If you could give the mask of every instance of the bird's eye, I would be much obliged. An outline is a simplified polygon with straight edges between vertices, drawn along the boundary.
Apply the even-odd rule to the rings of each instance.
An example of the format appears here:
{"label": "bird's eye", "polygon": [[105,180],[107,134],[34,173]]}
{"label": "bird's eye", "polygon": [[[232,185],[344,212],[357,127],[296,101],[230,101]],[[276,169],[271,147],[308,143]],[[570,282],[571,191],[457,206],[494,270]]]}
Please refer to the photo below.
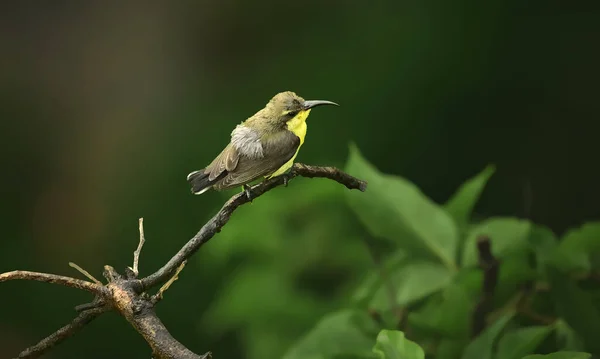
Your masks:
{"label": "bird's eye", "polygon": [[300,111],[289,111],[288,113],[287,111],[287,116],[291,117],[292,118],[296,116],[299,112]]}

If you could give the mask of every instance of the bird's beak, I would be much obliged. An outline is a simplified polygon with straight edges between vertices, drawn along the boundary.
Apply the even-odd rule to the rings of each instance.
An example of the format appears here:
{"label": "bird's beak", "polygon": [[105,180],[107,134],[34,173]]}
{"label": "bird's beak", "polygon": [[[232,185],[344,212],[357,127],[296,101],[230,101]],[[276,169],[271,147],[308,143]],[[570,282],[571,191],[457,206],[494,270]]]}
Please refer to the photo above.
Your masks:
{"label": "bird's beak", "polygon": [[309,101],[305,101],[302,106],[304,110],[307,110],[318,106],[327,105],[332,105],[339,106],[338,104],[330,101],[322,100],[307,100]]}

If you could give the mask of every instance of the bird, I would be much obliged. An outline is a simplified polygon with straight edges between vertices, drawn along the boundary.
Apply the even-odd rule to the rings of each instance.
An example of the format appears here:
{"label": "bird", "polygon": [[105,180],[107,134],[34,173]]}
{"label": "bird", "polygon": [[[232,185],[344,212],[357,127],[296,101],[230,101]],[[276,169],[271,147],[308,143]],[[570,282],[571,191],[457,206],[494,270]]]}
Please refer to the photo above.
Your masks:
{"label": "bird", "polygon": [[267,179],[282,175],[286,175],[292,166],[301,146],[304,142],[307,130],[306,120],[312,109],[318,106],[329,105],[340,106],[336,103],[324,100],[305,100],[292,91],[285,91],[277,94],[260,110],[235,127],[231,134],[230,142],[210,164],[202,169],[194,171],[188,174],[187,178],[193,194],[200,195],[211,189],[218,191],[241,187],[251,201],[251,193],[248,184],[262,177]]}

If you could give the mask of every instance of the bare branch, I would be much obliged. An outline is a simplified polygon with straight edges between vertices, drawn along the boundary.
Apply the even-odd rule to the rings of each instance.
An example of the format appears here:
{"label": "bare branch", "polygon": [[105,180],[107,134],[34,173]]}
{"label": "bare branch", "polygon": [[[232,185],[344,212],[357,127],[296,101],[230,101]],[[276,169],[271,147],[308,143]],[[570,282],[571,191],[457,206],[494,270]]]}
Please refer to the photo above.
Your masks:
{"label": "bare branch", "polygon": [[99,280],[94,277],[87,271],[73,262],[69,262],[69,266],[77,270],[78,271],[93,282],[99,285],[103,285],[102,284]]}
{"label": "bare branch", "polygon": [[101,314],[109,310],[107,306],[96,308],[82,312],[70,323],[64,326],[35,345],[26,349],[19,354],[18,358],[37,358],[39,357],[58,344],[74,335],[74,334]]}
{"label": "bare branch", "polygon": [[[201,228],[199,232],[182,247],[179,252],[172,257],[164,266],[154,273],[142,279],[143,288],[147,289],[165,282],[172,277],[175,272],[180,265],[194,254],[200,247],[211,239],[229,220],[233,212],[240,206],[251,201],[244,193],[239,193],[228,200],[218,213]],[[367,186],[366,182],[358,179],[347,174],[334,167],[324,167],[312,166],[296,163],[292,168],[289,174],[272,178],[264,181],[252,187],[251,190],[253,200],[274,188],[286,184],[292,179],[298,176],[313,178],[328,178],[344,185],[350,189],[357,189],[361,191],[365,191]]]}
{"label": "bare branch", "polygon": [[153,351],[153,357],[159,359],[207,359],[211,357],[209,352],[201,356],[194,353],[188,349],[174,338],[172,336],[157,316],[150,300],[138,294],[129,284],[131,280],[116,279],[115,281],[108,284],[107,286],[113,295],[115,309],[141,334]]}
{"label": "bare branch", "polygon": [[106,289],[101,285],[78,279],[69,277],[43,273],[17,270],[17,271],[8,272],[0,274],[0,282],[3,282],[11,280],[31,280],[56,284],[83,290],[87,291],[100,296],[106,295]]}

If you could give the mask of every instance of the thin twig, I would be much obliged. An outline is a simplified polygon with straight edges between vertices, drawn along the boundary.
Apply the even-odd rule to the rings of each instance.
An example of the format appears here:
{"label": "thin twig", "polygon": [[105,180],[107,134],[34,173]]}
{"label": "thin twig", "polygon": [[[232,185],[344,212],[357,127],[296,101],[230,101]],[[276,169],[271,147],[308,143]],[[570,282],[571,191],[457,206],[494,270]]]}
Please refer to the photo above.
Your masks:
{"label": "thin twig", "polygon": [[477,246],[479,258],[479,265],[482,270],[484,275],[482,293],[481,299],[474,309],[472,316],[472,336],[475,337],[485,328],[486,318],[493,308],[493,297],[497,283],[499,268],[499,262],[493,255],[491,251],[491,242],[489,237],[485,236],[481,236],[477,238]]}
{"label": "thin twig", "polygon": [[[165,282],[173,275],[182,262],[190,258],[200,247],[211,239],[229,220],[233,212],[240,206],[249,202],[248,198],[244,192],[235,195],[228,200],[218,213],[205,224],[196,235],[192,238],[161,268],[154,273],[142,279],[141,278],[143,288],[147,289]],[[296,163],[292,168],[289,175],[275,177],[264,181],[252,187],[251,190],[253,200],[274,188],[285,184],[298,176],[310,178],[328,178],[334,180],[350,189],[357,189],[361,191],[365,191],[367,186],[366,182],[358,179],[347,174],[334,167],[319,167]]]}
{"label": "thin twig", "polygon": [[107,306],[96,308],[82,312],[70,323],[59,329],[33,346],[26,349],[19,354],[17,358],[38,358],[52,348],[66,339],[70,337],[101,314],[109,310]]}
{"label": "thin twig", "polygon": [[106,289],[101,285],[78,279],[69,277],[51,274],[18,270],[0,274],[0,282],[11,280],[30,280],[57,284],[87,291],[100,296],[106,295]]}
{"label": "thin twig", "polygon": [[137,248],[134,252],[133,268],[132,269],[133,273],[136,278],[139,274],[139,259],[141,251],[145,242],[144,228],[143,223],[143,218],[139,218],[139,243]]}
{"label": "thin twig", "polygon": [[93,282],[99,285],[102,285],[102,283],[97,279],[93,276],[87,271],[75,263],[73,262],[69,262],[69,266],[77,270],[78,271]]}
{"label": "thin twig", "polygon": [[154,295],[152,299],[152,303],[155,304],[159,301],[163,299],[164,294],[170,287],[178,278],[178,276],[185,266],[186,262],[188,261],[184,261],[177,269],[177,270],[173,277],[170,279],[164,284],[163,284],[159,290],[156,295]]}

